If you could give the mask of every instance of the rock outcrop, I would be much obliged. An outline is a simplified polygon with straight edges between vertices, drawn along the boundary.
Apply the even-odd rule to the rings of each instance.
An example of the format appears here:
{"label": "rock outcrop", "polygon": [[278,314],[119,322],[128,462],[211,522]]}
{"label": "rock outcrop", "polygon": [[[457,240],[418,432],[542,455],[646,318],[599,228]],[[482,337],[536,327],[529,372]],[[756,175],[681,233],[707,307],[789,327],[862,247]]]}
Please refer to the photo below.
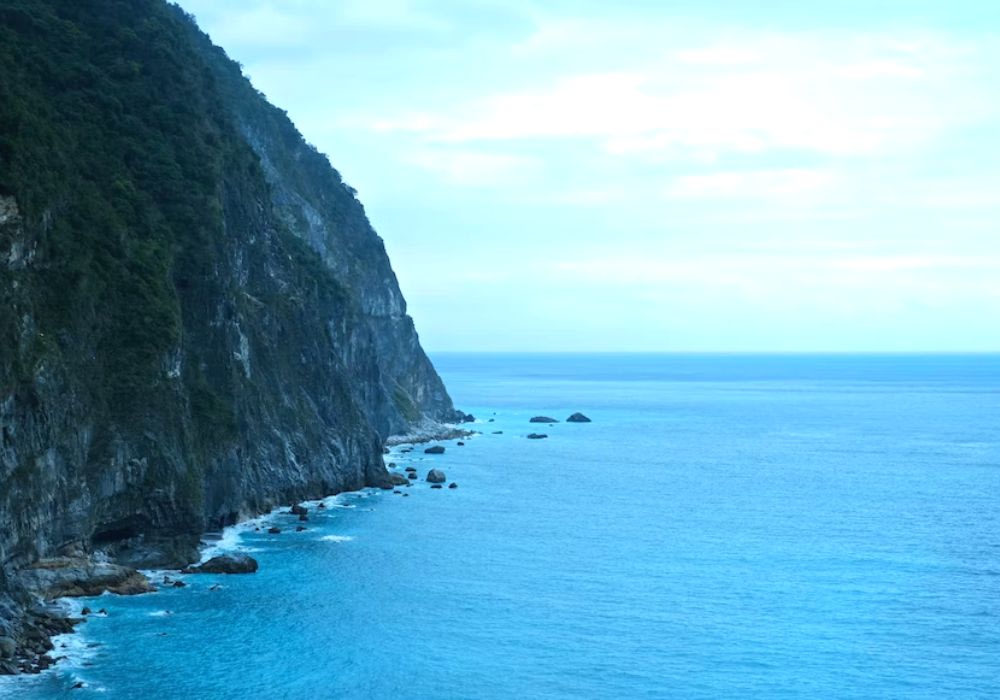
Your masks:
{"label": "rock outcrop", "polygon": [[551,424],[558,423],[558,420],[547,416],[535,416],[528,421],[531,423],[538,423]]}
{"label": "rock outcrop", "polygon": [[426,477],[426,481],[433,484],[443,484],[446,480],[446,476],[444,472],[439,469],[431,469],[428,473]]}
{"label": "rock outcrop", "polygon": [[578,412],[575,412],[566,419],[566,422],[573,423],[587,423],[592,422],[591,419],[582,413]]}
{"label": "rock outcrop", "polygon": [[184,569],[184,573],[197,574],[234,574],[255,573],[258,569],[258,562],[248,555],[235,553],[220,555],[212,558],[201,564]]}
{"label": "rock outcrop", "polygon": [[422,349],[381,240],[371,228],[359,199],[322,154],[304,141],[284,112],[270,104],[180,8],[161,0],[109,0],[99,3],[24,0],[0,5],[0,278],[0,637],[15,640],[15,658],[39,658],[25,631],[58,628],[30,611],[44,595],[141,585],[126,569],[185,566],[196,560],[200,533],[275,507],[365,486],[392,486],[381,456],[387,437],[463,420]]}

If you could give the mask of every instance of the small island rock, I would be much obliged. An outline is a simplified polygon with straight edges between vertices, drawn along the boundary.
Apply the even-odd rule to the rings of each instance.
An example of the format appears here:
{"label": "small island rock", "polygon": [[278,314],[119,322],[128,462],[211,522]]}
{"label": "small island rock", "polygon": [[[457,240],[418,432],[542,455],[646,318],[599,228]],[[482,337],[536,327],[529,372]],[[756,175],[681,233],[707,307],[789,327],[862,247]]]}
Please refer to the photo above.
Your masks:
{"label": "small island rock", "polygon": [[527,439],[535,440],[544,439],[549,436],[546,434],[530,433],[532,434],[527,435]]}
{"label": "small island rock", "polygon": [[577,423],[587,423],[592,422],[590,418],[580,412],[576,412],[569,416],[566,422]]}
{"label": "small island rock", "polygon": [[439,445],[435,445],[424,450],[424,454],[442,454],[445,452],[445,448]]}
{"label": "small island rock", "polygon": [[549,424],[558,423],[558,420],[547,416],[535,416],[530,419],[529,423],[544,423]]}
{"label": "small island rock", "polygon": [[436,469],[432,469],[427,473],[426,481],[433,484],[440,484],[445,482],[446,478],[445,474],[442,470]]}

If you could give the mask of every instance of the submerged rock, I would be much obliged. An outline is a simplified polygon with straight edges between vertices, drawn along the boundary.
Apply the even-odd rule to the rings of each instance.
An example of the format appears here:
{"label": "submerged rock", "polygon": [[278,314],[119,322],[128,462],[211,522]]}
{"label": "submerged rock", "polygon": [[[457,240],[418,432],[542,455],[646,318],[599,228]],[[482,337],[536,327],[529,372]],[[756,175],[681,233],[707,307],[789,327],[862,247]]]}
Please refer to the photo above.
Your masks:
{"label": "submerged rock", "polygon": [[442,489],[443,487],[441,484],[437,483],[433,484],[432,484],[431,488],[434,489]]}
{"label": "submerged rock", "polygon": [[576,412],[569,416],[566,420],[566,422],[577,423],[587,423],[592,422],[590,418],[580,412]]}
{"label": "submerged rock", "polygon": [[281,534],[281,529],[277,527],[271,527],[266,531],[270,534]]}
{"label": "submerged rock", "polygon": [[461,441],[459,441],[455,444],[458,446],[465,446],[465,442]]}
{"label": "submerged rock", "polygon": [[258,570],[258,562],[253,558],[245,554],[234,553],[216,556],[201,564],[184,570],[183,573],[198,574],[238,574],[253,573]]}
{"label": "submerged rock", "polygon": [[449,484],[448,488],[450,489],[454,489],[458,488],[458,487],[457,483],[453,482]]}
{"label": "submerged rock", "polygon": [[445,448],[439,445],[435,445],[424,450],[424,454],[445,454]]}
{"label": "submerged rock", "polygon": [[446,482],[446,475],[442,470],[438,469],[431,469],[428,473],[426,477],[426,481],[433,484],[440,484]]}
{"label": "submerged rock", "polygon": [[547,416],[535,416],[528,421],[531,423],[542,423],[549,424],[558,423],[558,420]]}
{"label": "submerged rock", "polygon": [[527,439],[536,440],[545,439],[549,436],[546,434],[531,433],[527,435]]}

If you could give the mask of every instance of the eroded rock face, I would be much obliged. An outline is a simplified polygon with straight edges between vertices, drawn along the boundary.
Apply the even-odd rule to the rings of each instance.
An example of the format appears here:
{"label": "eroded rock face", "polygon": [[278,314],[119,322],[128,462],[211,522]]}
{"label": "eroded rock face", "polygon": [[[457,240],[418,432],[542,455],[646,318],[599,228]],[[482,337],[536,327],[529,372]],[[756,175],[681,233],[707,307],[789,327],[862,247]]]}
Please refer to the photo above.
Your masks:
{"label": "eroded rock face", "polygon": [[[24,77],[6,82],[1,112],[16,102],[40,106],[34,117],[59,138],[25,141],[1,155],[0,210],[0,636],[18,641],[55,625],[31,622],[36,594],[84,595],[101,587],[135,593],[147,587],[134,568],[182,567],[196,560],[200,533],[276,507],[368,486],[392,485],[381,456],[387,437],[461,418],[420,345],[383,245],[355,196],[322,154],[306,144],[282,111],[270,105],[178,7],[159,1],[137,0],[128,14],[108,6],[36,0],[52,9],[7,30],[8,51],[0,52],[0,73]],[[16,73],[2,62],[58,44],[106,91],[83,111],[41,89],[51,69],[26,60]],[[139,40],[117,44],[122,55],[109,55],[103,37],[129,35]],[[170,56],[158,61],[141,48],[152,35]],[[116,148],[126,136],[103,125],[129,123],[128,159]],[[143,65],[142,75],[123,80],[120,66]],[[87,142],[88,148],[65,152],[58,144]],[[116,178],[85,178],[99,166]],[[64,169],[38,174],[36,161]],[[100,551],[110,564],[88,557]],[[61,558],[67,542],[76,550]],[[72,34],[74,46],[58,43]]]}

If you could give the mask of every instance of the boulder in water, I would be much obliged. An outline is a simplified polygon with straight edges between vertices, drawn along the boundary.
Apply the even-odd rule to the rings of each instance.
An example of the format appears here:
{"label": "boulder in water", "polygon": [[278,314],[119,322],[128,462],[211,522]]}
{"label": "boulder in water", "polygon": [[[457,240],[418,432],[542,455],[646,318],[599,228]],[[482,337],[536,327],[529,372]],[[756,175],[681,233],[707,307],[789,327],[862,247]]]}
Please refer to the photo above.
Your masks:
{"label": "boulder in water", "polygon": [[427,473],[426,481],[433,484],[440,484],[445,482],[446,478],[445,474],[442,470],[438,469],[432,469]]}
{"label": "boulder in water", "polygon": [[566,420],[566,422],[575,423],[587,423],[592,422],[590,418],[583,414],[579,412],[575,412],[570,416]]}
{"label": "boulder in water", "polygon": [[455,489],[458,487],[457,483],[453,482],[449,484],[448,488],[451,489]]}
{"label": "boulder in water", "polygon": [[[258,562],[253,558],[245,554],[235,553],[220,555],[212,558],[202,564],[185,569],[183,573],[198,574],[238,574],[253,573],[258,570]],[[270,528],[273,530],[278,528]]]}
{"label": "boulder in water", "polygon": [[527,439],[535,440],[544,439],[549,436],[546,434],[530,433],[532,434],[527,435]]}
{"label": "boulder in water", "polygon": [[535,416],[528,421],[531,423],[540,423],[551,424],[558,423],[558,420],[547,416]]}
{"label": "boulder in water", "polygon": [[308,514],[308,509],[300,505],[297,504],[290,507],[290,514],[300,516]]}
{"label": "boulder in water", "polygon": [[441,454],[445,453],[445,448],[439,445],[435,445],[424,450],[424,454]]}
{"label": "boulder in water", "polygon": [[390,480],[393,486],[397,486],[404,485],[408,483],[408,479],[404,476],[400,474],[394,473],[390,473]]}

